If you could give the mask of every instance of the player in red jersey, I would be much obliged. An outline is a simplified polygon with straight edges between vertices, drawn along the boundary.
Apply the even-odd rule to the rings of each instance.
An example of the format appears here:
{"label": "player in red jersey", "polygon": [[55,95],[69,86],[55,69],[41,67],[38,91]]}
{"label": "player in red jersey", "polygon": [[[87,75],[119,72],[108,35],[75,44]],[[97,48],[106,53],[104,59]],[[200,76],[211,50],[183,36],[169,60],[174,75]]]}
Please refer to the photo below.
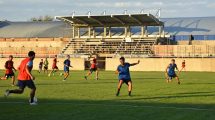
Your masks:
{"label": "player in red jersey", "polygon": [[5,76],[0,79],[3,80],[7,80],[9,77],[12,78],[12,84],[10,85],[15,86],[15,76],[14,71],[16,71],[16,69],[15,69],[13,64],[14,64],[13,60],[13,56],[11,55],[10,54],[9,59],[10,60],[6,61],[5,66],[6,71],[5,72]]}
{"label": "player in red jersey", "polygon": [[28,53],[28,57],[23,60],[22,61],[19,67],[18,68],[19,72],[18,77],[18,83],[19,89],[11,90],[6,90],[5,92],[5,96],[8,96],[13,93],[14,94],[21,94],[23,93],[26,86],[31,89],[30,96],[30,101],[29,99],[30,105],[36,105],[37,103],[35,99],[36,86],[35,85],[33,81],[35,78],[31,73],[33,66],[33,61],[35,57],[35,52],[31,51]]}
{"label": "player in red jersey", "polygon": [[90,70],[84,78],[87,80],[88,77],[94,72],[96,72],[96,80],[98,80],[98,74],[97,61],[95,57],[92,61],[91,65]]}
{"label": "player in red jersey", "polygon": [[58,63],[57,59],[57,55],[56,54],[53,60],[52,69],[52,70],[49,74],[48,76],[51,76],[51,74],[55,75],[53,74],[59,70],[57,66],[57,61]]}
{"label": "player in red jersey", "polygon": [[182,67],[180,71],[181,73],[182,70],[186,71],[186,67],[185,69],[186,65],[186,64],[185,60],[183,60],[182,64],[181,68]]}

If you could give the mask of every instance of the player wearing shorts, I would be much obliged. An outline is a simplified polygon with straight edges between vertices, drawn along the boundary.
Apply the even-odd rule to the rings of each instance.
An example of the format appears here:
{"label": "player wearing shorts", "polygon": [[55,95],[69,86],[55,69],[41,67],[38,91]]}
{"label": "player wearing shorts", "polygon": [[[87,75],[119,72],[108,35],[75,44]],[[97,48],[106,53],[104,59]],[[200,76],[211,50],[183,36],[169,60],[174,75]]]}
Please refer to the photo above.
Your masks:
{"label": "player wearing shorts", "polygon": [[7,80],[9,78],[13,79],[12,80],[12,81],[11,85],[14,86],[15,86],[15,76],[14,71],[16,71],[16,69],[15,69],[13,64],[14,64],[13,60],[13,56],[11,55],[10,54],[9,59],[10,60],[6,61],[5,66],[6,71],[5,72],[5,76],[0,79],[3,80]]}
{"label": "player wearing shorts", "polygon": [[118,77],[119,80],[118,87],[117,91],[116,96],[119,96],[121,87],[123,83],[127,84],[128,88],[128,95],[131,96],[132,87],[132,83],[130,75],[129,67],[132,66],[134,66],[140,63],[139,59],[137,63],[132,63],[132,64],[125,62],[125,58],[123,57],[121,57],[120,60],[120,64],[117,68],[116,72],[119,76]]}
{"label": "player wearing shorts", "polygon": [[69,67],[73,67],[71,65],[70,57],[71,56],[67,55],[67,58],[64,62],[64,80],[62,81],[66,81],[67,77],[68,79],[69,73]]}
{"label": "player wearing shorts", "polygon": [[39,64],[39,72],[38,70],[39,74],[42,70],[43,66],[43,60],[42,58]]}
{"label": "player wearing shorts", "polygon": [[29,99],[30,105],[35,105],[37,104],[34,98],[36,90],[36,87],[33,81],[35,78],[31,73],[31,71],[33,67],[33,61],[35,57],[35,52],[31,51],[28,54],[28,58],[26,58],[23,60],[21,62],[20,66],[18,68],[19,72],[18,77],[18,83],[19,89],[11,90],[6,90],[5,92],[5,96],[8,96],[13,93],[14,94],[22,94],[24,91],[25,87],[27,87],[31,89],[30,96],[30,101]]}
{"label": "player wearing shorts", "polygon": [[167,76],[166,80],[167,78],[167,83],[171,82],[174,77],[177,81],[179,85],[180,83],[179,78],[175,72],[175,68],[178,72],[178,68],[176,64],[175,63],[175,59],[172,59],[170,64],[167,66],[166,71],[166,78]]}
{"label": "player wearing shorts", "polygon": [[97,61],[95,57],[92,61],[92,63],[90,67],[90,69],[86,76],[85,77],[86,81],[88,77],[94,72],[96,72],[96,80],[98,80],[98,74]]}
{"label": "player wearing shorts", "polygon": [[54,73],[58,71],[59,70],[57,66],[57,61],[58,63],[57,59],[57,55],[56,54],[53,60],[52,69],[52,70],[49,74],[50,77],[52,73],[54,76]]}
{"label": "player wearing shorts", "polygon": [[47,72],[48,74],[48,67],[49,63],[47,59],[48,58],[45,58],[44,65],[44,73],[46,73]]}
{"label": "player wearing shorts", "polygon": [[186,63],[185,60],[183,60],[182,64],[181,68],[182,67],[180,71],[180,72],[184,69],[186,72],[186,68],[184,67],[186,67]]}

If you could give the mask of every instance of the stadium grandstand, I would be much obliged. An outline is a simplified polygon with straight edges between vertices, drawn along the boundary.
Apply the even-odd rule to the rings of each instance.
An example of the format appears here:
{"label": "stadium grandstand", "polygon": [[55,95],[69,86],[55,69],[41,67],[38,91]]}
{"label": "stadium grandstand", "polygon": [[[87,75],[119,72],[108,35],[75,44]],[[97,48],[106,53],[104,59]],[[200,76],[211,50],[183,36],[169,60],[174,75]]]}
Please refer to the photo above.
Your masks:
{"label": "stadium grandstand", "polygon": [[161,19],[150,14],[124,14],[102,15],[92,15],[87,15],[55,16],[60,21],[40,22],[16,22],[4,21],[0,22],[0,43],[1,41],[0,53],[1,57],[7,56],[9,54],[13,54],[18,57],[22,57],[27,51],[32,50],[36,51],[39,57],[51,57],[56,54],[60,55],[69,54],[74,57],[98,55],[101,57],[115,57],[119,55],[138,57],[215,57],[215,23],[214,25],[215,17],[178,18],[161,18]]}

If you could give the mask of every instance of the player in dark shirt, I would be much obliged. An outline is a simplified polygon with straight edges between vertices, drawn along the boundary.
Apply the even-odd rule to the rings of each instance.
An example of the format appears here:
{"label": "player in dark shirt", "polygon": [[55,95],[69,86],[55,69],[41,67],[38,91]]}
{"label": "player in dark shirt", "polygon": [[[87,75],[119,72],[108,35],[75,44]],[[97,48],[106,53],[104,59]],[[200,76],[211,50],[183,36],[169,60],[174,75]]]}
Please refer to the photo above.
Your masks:
{"label": "player in dark shirt", "polygon": [[179,71],[177,65],[175,63],[175,59],[172,59],[171,62],[167,67],[165,73],[166,71],[166,75],[167,79],[166,77],[167,83],[171,82],[174,77],[177,81],[179,85],[180,83],[179,78],[175,71],[175,68],[178,72]]}
{"label": "player in dark shirt", "polygon": [[132,66],[134,66],[140,63],[139,59],[137,63],[131,63],[125,62],[125,58],[123,57],[121,57],[120,60],[120,64],[117,68],[116,73],[118,74],[118,78],[119,82],[118,83],[118,87],[117,91],[116,96],[119,96],[121,87],[123,83],[127,84],[128,88],[128,95],[131,96],[132,86],[132,82],[131,80],[129,67]]}
{"label": "player in dark shirt", "polygon": [[67,58],[64,62],[64,80],[62,81],[66,81],[67,77],[68,79],[69,73],[69,67],[73,67],[71,65],[70,57],[71,56],[67,55]]}
{"label": "player in dark shirt", "polygon": [[43,66],[43,60],[42,58],[39,64],[39,72],[38,70],[39,74],[42,70]]}
{"label": "player in dark shirt", "polygon": [[5,66],[6,71],[5,72],[5,76],[0,79],[3,80],[7,80],[8,78],[12,78],[12,82],[11,85],[14,86],[15,84],[15,76],[14,71],[16,71],[16,69],[14,67],[13,56],[11,55],[10,54],[9,59],[10,60],[6,61]]}

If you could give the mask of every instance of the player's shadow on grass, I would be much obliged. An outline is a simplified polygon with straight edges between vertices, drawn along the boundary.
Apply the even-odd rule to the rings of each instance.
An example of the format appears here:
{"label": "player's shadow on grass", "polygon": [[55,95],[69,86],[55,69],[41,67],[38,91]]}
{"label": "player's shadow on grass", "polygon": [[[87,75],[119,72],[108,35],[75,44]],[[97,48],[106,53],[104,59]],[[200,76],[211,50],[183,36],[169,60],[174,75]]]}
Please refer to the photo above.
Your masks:
{"label": "player's shadow on grass", "polygon": [[145,78],[147,77],[133,77],[130,79],[135,80],[160,80],[165,78],[160,78],[156,77],[158,78],[149,77]]}
{"label": "player's shadow on grass", "polygon": [[[58,107],[62,107],[59,109],[64,109],[69,106],[73,107],[76,106],[82,107],[86,106],[91,107],[109,107],[107,106],[114,107],[131,107],[138,108],[138,106],[153,106],[155,107],[151,109],[156,109],[156,107],[163,106],[163,107],[167,106],[168,107],[179,107],[180,105],[180,108],[187,107],[193,107],[200,108],[202,107],[207,108],[211,108],[214,112],[215,110],[215,104],[206,104],[202,103],[200,104],[196,104],[176,103],[162,103],[154,101],[148,102],[150,101],[145,102],[144,100],[139,102],[133,101],[131,100],[140,100],[130,97],[129,98],[129,99],[123,102],[119,95],[119,97],[115,97],[117,98],[113,100],[96,100],[88,99],[90,100],[68,99],[56,99],[42,98],[38,98],[38,106],[39,108],[44,107],[47,109],[49,109],[47,107],[53,106]],[[29,106],[28,100],[27,96],[26,98],[15,98],[15,96],[9,96],[8,98],[2,97],[0,97],[0,106],[3,108],[10,107],[17,107],[22,106],[24,105]],[[160,97],[153,97],[147,99],[167,98],[172,98],[167,96],[163,97],[162,96]],[[28,109],[29,109],[29,107],[25,108]],[[177,96],[173,96],[171,97],[175,97]]]}
{"label": "player's shadow on grass", "polygon": [[46,86],[53,85],[51,86],[64,85],[77,85],[84,84],[82,85],[91,84],[99,84],[97,85],[101,84],[105,84],[103,83],[108,84],[113,84],[118,82],[88,82],[78,83],[68,82],[64,82],[62,83],[39,83],[35,85],[42,86]]}
{"label": "player's shadow on grass", "polygon": [[147,100],[154,99],[152,100],[159,99],[165,99],[178,98],[182,98],[197,97],[208,97],[215,96],[215,92],[192,92],[190,93],[176,93],[173,95],[167,94],[169,95],[161,96],[147,97],[143,97],[131,99],[119,99],[122,100],[132,100],[130,101],[135,100]]}
{"label": "player's shadow on grass", "polygon": [[210,85],[215,84],[215,83],[184,83],[184,85],[199,85],[197,84],[201,85],[199,84],[204,85],[205,84],[206,85]]}

